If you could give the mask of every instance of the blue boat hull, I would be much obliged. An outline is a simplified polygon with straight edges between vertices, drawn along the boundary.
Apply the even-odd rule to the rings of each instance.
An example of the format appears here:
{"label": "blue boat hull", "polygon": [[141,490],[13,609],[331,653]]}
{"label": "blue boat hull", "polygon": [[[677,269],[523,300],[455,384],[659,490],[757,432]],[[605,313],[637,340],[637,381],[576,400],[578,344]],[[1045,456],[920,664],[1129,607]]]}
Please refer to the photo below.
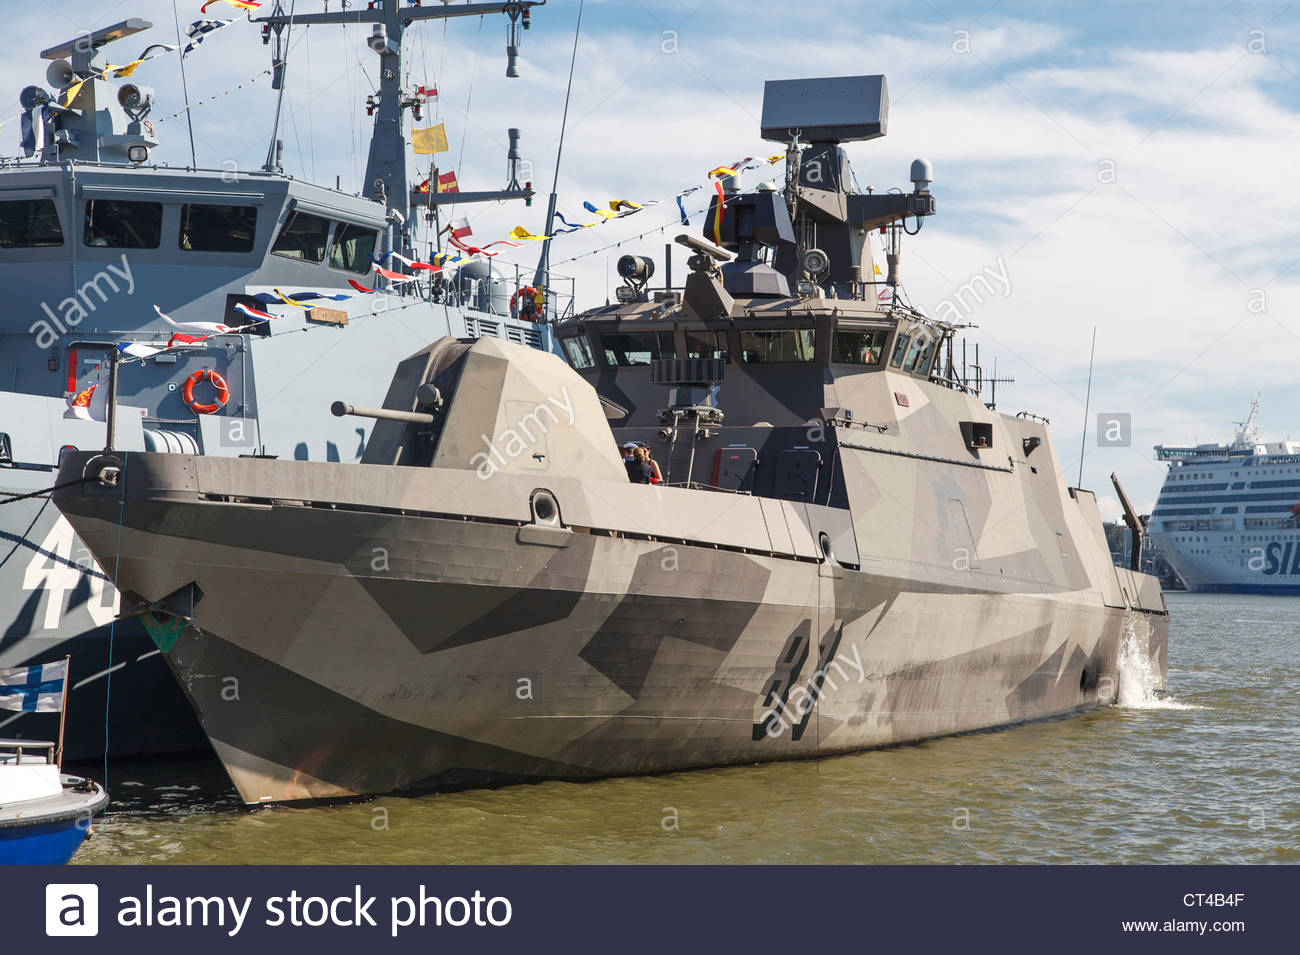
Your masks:
{"label": "blue boat hull", "polygon": [[33,824],[0,828],[0,865],[57,865],[66,864],[81,845],[87,833],[86,818],[73,817],[50,822],[33,821]]}

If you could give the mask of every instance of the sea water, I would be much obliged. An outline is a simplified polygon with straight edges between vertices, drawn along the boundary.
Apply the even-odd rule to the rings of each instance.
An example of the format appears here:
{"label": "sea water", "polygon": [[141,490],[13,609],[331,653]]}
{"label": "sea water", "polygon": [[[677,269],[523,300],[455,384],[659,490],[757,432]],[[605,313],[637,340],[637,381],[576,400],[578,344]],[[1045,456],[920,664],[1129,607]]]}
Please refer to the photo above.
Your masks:
{"label": "sea water", "polygon": [[[1167,690],[1157,693],[1140,615],[1134,617],[1123,648],[1117,705],[1075,716],[826,760],[737,767],[587,783],[544,783],[443,795],[385,798],[323,809],[241,808],[215,759],[109,766],[112,813],[76,857],[75,863],[877,863],[1298,863],[1300,850],[1300,599],[1170,594],[1171,628]],[[99,778],[102,765],[82,769]]]}

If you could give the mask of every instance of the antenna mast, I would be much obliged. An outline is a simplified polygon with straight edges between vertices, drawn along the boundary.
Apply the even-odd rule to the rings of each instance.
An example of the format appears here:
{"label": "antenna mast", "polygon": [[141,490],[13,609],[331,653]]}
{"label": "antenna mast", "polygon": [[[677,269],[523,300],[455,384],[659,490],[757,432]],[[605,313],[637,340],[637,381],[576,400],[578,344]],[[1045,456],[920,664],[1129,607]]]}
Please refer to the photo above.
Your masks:
{"label": "antenna mast", "polygon": [[[433,192],[411,196],[402,112],[418,100],[402,96],[402,42],[405,29],[415,22],[502,13],[512,19],[507,53],[510,58],[507,75],[517,75],[518,27],[528,29],[530,8],[543,5],[547,0],[510,0],[506,2],[472,2],[454,6],[399,6],[399,0],[374,0],[367,8],[298,15],[283,13],[282,0],[277,0],[274,14],[252,20],[262,25],[263,42],[269,44],[272,30],[276,32],[278,53],[281,49],[280,30],[290,25],[371,24],[372,32],[367,44],[380,58],[380,89],[376,96],[374,123],[362,195],[384,203],[394,223],[389,246],[394,249],[413,204],[439,204],[443,197]],[[460,202],[532,197],[530,189],[510,189],[498,192],[455,193],[446,198]],[[283,80],[283,62],[278,60],[277,79]]]}
{"label": "antenna mast", "polygon": [[1090,396],[1093,373],[1093,362],[1095,355],[1096,326],[1094,326],[1091,346],[1089,372],[1085,403],[1085,412],[1082,432],[1078,482],[1076,487],[1082,488],[1082,476],[1086,449],[1088,426],[1088,416],[1090,409]]}
{"label": "antenna mast", "polygon": [[[278,92],[267,157],[262,170],[269,172],[282,172],[282,154],[278,134],[285,90],[285,78],[287,62],[287,39],[284,35],[285,23],[281,23],[274,26],[276,39],[272,81],[272,88]],[[283,16],[282,0],[276,0],[275,15]],[[288,23],[292,23],[293,12],[296,7],[296,0],[292,0]],[[264,42],[269,38],[266,27],[264,29]]]}
{"label": "antenna mast", "polygon": [[552,190],[549,197],[548,208],[543,235],[548,237],[543,242],[538,266],[533,283],[534,287],[546,290],[549,286],[549,255],[554,218],[556,213],[558,180],[565,134],[567,126],[567,118],[578,43],[585,0],[580,0],[579,8],[575,30],[571,62],[555,165]]}

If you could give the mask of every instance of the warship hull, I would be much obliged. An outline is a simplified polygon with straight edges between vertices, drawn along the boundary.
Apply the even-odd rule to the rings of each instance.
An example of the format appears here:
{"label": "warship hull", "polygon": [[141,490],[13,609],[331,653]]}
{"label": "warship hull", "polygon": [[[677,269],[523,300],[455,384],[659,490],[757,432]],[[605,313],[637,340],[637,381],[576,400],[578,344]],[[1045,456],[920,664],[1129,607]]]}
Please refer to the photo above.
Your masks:
{"label": "warship hull", "polygon": [[[47,495],[7,504],[0,512],[0,593],[7,594],[0,622],[0,669],[55,662],[70,656],[68,703],[64,755],[68,761],[96,760],[108,755],[153,755],[207,749],[203,732],[158,650],[137,618],[115,620],[119,605],[113,585]],[[50,739],[58,737],[59,713],[0,712],[0,738]],[[53,484],[54,474],[48,471],[0,471],[0,495],[30,493]]]}
{"label": "warship hull", "polygon": [[[432,790],[545,778],[576,779],[830,755],[1062,715],[1114,702],[1123,676],[1116,670],[1125,639],[1164,677],[1168,622],[1156,588],[1152,612],[1106,605],[1095,590],[1057,592],[971,571],[901,575],[884,561],[849,568],[815,551],[817,510],[798,503],[685,489],[564,480],[546,482],[564,517],[552,525],[537,520],[527,505],[539,482],[529,475],[496,474],[488,496],[473,472],[130,454],[123,486],[60,492],[57,502],[95,553],[118,573],[126,597],[152,604],[187,592],[192,603],[165,654],[244,801],[251,803],[352,797],[405,789]],[[64,479],[94,463],[77,454],[64,463]],[[659,533],[641,533],[626,515],[648,515]]]}

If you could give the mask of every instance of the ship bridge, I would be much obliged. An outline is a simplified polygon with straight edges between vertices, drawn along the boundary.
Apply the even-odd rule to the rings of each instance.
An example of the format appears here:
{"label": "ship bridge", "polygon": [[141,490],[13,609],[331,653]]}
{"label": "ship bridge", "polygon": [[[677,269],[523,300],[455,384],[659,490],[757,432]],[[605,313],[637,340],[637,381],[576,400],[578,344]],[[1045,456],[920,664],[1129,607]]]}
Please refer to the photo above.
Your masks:
{"label": "ship bridge", "polygon": [[[691,250],[685,284],[652,288],[655,261],[631,254],[620,259],[618,301],[557,324],[556,336],[569,362],[600,394],[620,444],[645,443],[668,483],[848,507],[843,479],[836,480],[838,449],[845,443],[898,445],[901,421],[931,398],[936,386],[955,395],[952,427],[921,438],[926,450],[905,443],[898,451],[966,465],[994,455],[994,415],[977,399],[981,384],[958,369],[953,350],[954,325],[935,320],[904,304],[899,288],[899,233],[914,234],[935,210],[929,162],[912,163],[912,190],[857,194],[842,143],[884,136],[888,110],[883,76],[769,82],[764,99],[763,135],[787,145],[787,180],[743,188],[740,174],[724,169],[701,235],[680,234],[676,241]],[[883,271],[869,237],[884,233]],[[1009,468],[1004,446],[998,467]]]}

